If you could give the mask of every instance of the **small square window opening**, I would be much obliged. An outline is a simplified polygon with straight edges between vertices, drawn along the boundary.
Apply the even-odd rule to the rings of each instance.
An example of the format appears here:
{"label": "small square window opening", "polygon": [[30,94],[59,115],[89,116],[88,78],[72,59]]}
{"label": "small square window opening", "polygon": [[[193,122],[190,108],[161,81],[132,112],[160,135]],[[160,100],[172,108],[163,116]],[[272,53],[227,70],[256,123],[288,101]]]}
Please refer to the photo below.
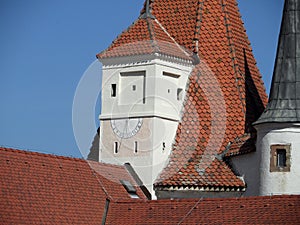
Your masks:
{"label": "small square window opening", "polygon": [[290,170],[291,162],[290,158],[291,158],[290,150],[291,152],[291,145],[289,144],[279,144],[277,145],[271,145],[270,160],[270,172],[289,172]]}

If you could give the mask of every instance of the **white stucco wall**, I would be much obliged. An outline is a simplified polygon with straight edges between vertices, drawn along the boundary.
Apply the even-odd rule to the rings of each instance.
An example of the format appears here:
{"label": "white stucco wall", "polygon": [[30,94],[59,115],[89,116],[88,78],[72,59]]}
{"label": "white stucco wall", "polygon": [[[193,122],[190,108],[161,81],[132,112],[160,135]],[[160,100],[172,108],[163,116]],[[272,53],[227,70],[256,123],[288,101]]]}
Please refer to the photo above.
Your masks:
{"label": "white stucco wall", "polygon": [[[284,123],[270,123],[268,124],[261,124],[256,126],[257,132],[258,130],[257,148],[261,155],[260,176],[260,181],[259,194],[262,195],[292,194],[300,194],[300,124]],[[270,151],[271,153],[270,145],[279,145],[291,145],[290,150],[291,155],[290,162],[290,172],[270,172]]]}
{"label": "white stucco wall", "polygon": [[[144,56],[136,59],[132,58],[125,58],[108,60],[103,63],[102,100],[102,111],[100,117],[100,161],[107,163],[118,164],[130,163],[155,200],[155,193],[153,190],[153,183],[166,164],[168,159],[177,129],[180,118],[187,80],[192,69],[192,64],[176,62],[171,58],[167,60],[152,55],[148,57]],[[129,138],[120,138],[114,133],[110,120],[115,119],[129,118],[143,118],[143,124],[137,134]],[[111,97],[111,84],[117,84],[117,92],[115,97]],[[178,100],[177,95],[177,88],[183,89],[183,97]],[[120,148],[117,154],[114,153],[114,142],[120,143]],[[133,95],[132,89],[132,85],[136,85],[137,95]],[[134,143],[138,142],[138,153],[134,152]],[[121,76],[125,74],[133,74],[133,76],[127,77]],[[139,98],[143,94],[145,101]]]}
{"label": "white stucco wall", "polygon": [[[183,98],[179,102],[177,99],[177,88],[185,89],[187,80],[192,69],[192,65],[188,64],[184,65],[170,61],[166,61],[159,58],[152,59],[149,55],[150,59],[144,59],[139,62],[117,62],[113,61],[113,64],[108,63],[103,65],[102,92],[102,111],[99,119],[121,118],[124,117],[133,116],[137,117],[142,116],[155,116],[164,117],[175,120],[180,120],[178,113],[181,110]],[[133,99],[132,92],[127,91],[131,88],[132,84],[141,85],[145,85],[145,87],[137,87],[137,92],[142,89],[145,93],[143,94],[139,93],[135,96],[141,96],[145,97],[145,102],[143,105],[143,99]],[[121,74],[135,73],[136,71],[146,75],[144,80],[140,79],[135,83],[134,81],[134,77],[132,77],[126,81],[122,78]],[[116,97],[111,97],[111,84],[117,84],[117,90]],[[180,76],[176,78],[163,75],[163,72],[173,73]]]}

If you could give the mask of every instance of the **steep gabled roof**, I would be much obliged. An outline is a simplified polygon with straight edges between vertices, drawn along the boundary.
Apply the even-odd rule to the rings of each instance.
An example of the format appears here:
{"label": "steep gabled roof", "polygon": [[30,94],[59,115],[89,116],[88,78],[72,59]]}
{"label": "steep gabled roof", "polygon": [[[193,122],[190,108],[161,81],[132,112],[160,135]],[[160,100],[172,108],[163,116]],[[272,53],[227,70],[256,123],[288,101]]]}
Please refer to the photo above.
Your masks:
{"label": "steep gabled roof", "polygon": [[[182,120],[178,128],[175,143],[167,166],[162,172],[155,185],[156,189],[162,189],[176,186],[191,187],[224,187],[242,190],[245,186],[243,181],[235,176],[232,171],[218,155],[223,153],[228,145],[239,137],[255,132],[251,125],[260,115],[267,101],[267,95],[250,46],[239,12],[236,1],[232,0],[219,1],[215,0],[205,1],[177,1],[155,0],[152,7],[153,13],[168,31],[181,44],[199,54],[200,62],[194,69],[190,77],[184,107]],[[246,153],[237,149],[236,154]],[[164,7],[166,3],[169,7]]]}
{"label": "steep gabled roof", "polygon": [[124,202],[112,203],[110,206],[110,211],[107,218],[106,224],[167,224],[171,225],[184,224],[300,224],[300,196],[270,196],[268,197],[255,197],[241,198],[219,199],[196,199],[188,200],[184,199],[178,200],[163,200],[133,203]]}
{"label": "steep gabled roof", "polygon": [[265,111],[255,124],[274,122],[300,122],[300,29],[299,25],[300,21],[300,0],[286,0],[285,2],[282,21],[276,58],[275,63],[275,67],[272,80],[270,95],[269,101]]}
{"label": "steep gabled roof", "polygon": [[137,202],[146,199],[143,193],[123,166],[118,166],[86,161],[84,160],[30,152],[4,148],[0,148],[0,186],[1,190],[0,195],[0,219],[3,224],[101,224],[107,198],[111,201],[118,200],[131,200],[130,196],[120,182],[121,179],[130,181],[135,187],[140,198]]}

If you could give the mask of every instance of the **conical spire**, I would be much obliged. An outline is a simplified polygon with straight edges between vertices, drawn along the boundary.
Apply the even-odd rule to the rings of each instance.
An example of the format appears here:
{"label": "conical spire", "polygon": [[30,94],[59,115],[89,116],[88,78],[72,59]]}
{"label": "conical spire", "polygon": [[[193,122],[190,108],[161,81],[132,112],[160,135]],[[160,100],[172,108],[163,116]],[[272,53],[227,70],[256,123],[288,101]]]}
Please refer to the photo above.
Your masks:
{"label": "conical spire", "polygon": [[286,0],[285,2],[282,21],[276,58],[270,93],[269,101],[266,109],[259,119],[255,124],[274,122],[300,122],[300,0]]}

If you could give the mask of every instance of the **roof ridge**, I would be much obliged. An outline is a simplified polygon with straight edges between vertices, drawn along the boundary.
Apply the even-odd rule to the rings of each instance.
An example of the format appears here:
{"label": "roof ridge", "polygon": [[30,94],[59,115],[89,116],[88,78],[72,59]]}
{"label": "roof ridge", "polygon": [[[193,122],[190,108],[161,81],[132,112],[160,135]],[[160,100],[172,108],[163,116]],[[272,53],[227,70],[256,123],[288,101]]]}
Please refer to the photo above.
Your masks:
{"label": "roof ridge", "polygon": [[125,29],[118,35],[116,37],[107,48],[100,52],[101,53],[96,54],[96,58],[98,58],[98,56],[107,52],[111,49],[111,48],[121,36],[127,32],[138,22],[140,18],[137,18],[137,19],[133,21],[131,25],[130,25]]}
{"label": "roof ridge", "polygon": [[68,160],[79,161],[86,162],[87,160],[79,158],[74,157],[62,156],[57,155],[49,153],[43,153],[27,150],[13,149],[15,148],[0,147],[0,151],[13,152],[20,154],[32,155],[36,155],[44,157],[55,158],[59,159]]}
{"label": "roof ridge", "polygon": [[246,116],[246,103],[244,98],[243,100],[243,97],[241,89],[243,90],[243,85],[238,81],[242,78],[245,82],[245,78],[242,76],[238,76],[241,75],[241,74],[239,70],[239,65],[237,61],[237,58],[235,50],[235,44],[232,37],[232,31],[230,21],[230,19],[228,15],[226,0],[221,0],[222,8],[222,10],[224,14],[224,20],[226,31],[227,37],[229,44],[229,48],[231,56],[231,60],[233,64],[233,68],[236,79],[235,82],[237,89],[238,95],[241,102],[242,107],[242,111]]}
{"label": "roof ridge", "polygon": [[152,0],[151,1],[150,3],[150,0],[146,0],[146,6],[144,3],[144,10],[143,8],[144,12],[142,14],[141,12],[140,18],[146,19],[144,18],[150,18],[154,19],[155,17],[151,12],[151,6]]}
{"label": "roof ridge", "polygon": [[[244,197],[246,196],[235,197],[231,197],[223,198],[219,197],[215,198],[203,198],[202,201],[206,203],[209,202],[218,202],[237,201],[245,201],[269,199],[271,200],[278,199],[295,199],[299,198],[300,200],[300,195],[294,194],[286,194],[282,195],[278,195],[258,196],[250,196]],[[132,199],[128,199],[118,200],[114,201],[114,203],[121,204],[127,204],[131,203],[138,204],[150,203],[152,204],[171,203],[188,202],[195,203],[199,201],[199,198],[179,198],[175,199],[168,199],[148,200],[136,201]]]}
{"label": "roof ridge", "polygon": [[195,48],[194,50],[197,55],[199,52],[199,41],[201,29],[201,25],[203,13],[203,6],[206,0],[200,1],[202,0],[198,0],[198,8],[196,18],[195,32],[194,36],[195,44],[194,48]]}
{"label": "roof ridge", "polygon": [[179,44],[168,32],[163,26],[156,18],[155,20],[154,20],[167,35],[174,43],[188,58],[189,56],[189,55],[184,48],[180,45]]}

